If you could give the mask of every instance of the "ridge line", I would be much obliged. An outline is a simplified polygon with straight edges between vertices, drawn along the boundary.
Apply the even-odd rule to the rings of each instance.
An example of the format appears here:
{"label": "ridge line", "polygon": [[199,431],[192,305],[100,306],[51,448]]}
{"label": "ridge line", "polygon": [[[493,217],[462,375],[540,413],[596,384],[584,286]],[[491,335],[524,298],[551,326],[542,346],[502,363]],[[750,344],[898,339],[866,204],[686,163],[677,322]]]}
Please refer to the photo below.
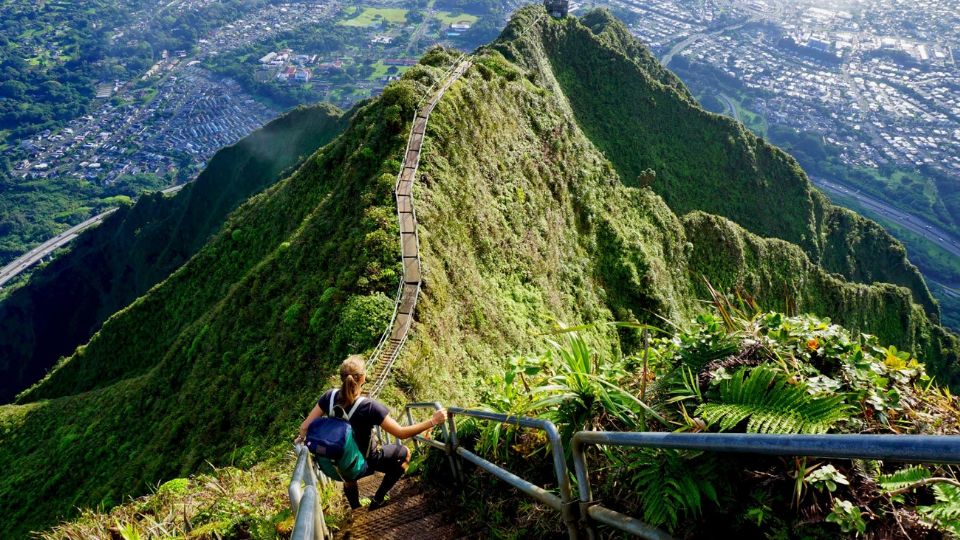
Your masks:
{"label": "ridge line", "polygon": [[449,87],[464,74],[472,64],[466,55],[461,55],[440,79],[444,83],[433,93],[433,86],[417,106],[411,126],[406,147],[403,154],[404,160],[397,177],[394,193],[397,217],[400,227],[400,243],[403,272],[395,299],[392,317],[377,346],[367,360],[367,371],[372,383],[367,395],[377,397],[389,378],[391,370],[405,343],[412,325],[414,312],[423,282],[417,230],[417,220],[412,190],[417,172],[430,115]]}

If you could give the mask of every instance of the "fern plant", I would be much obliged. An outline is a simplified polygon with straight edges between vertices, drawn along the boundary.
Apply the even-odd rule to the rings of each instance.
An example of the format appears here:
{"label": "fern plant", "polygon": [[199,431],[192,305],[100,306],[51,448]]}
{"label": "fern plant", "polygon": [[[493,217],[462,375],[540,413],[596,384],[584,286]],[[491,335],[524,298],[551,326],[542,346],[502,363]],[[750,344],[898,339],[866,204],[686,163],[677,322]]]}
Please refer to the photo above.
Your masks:
{"label": "fern plant", "polygon": [[948,533],[955,538],[960,538],[960,483],[951,478],[934,478],[929,470],[921,466],[912,466],[884,475],[878,475],[876,479],[881,488],[891,495],[896,495],[925,486],[931,486],[936,501],[933,505],[917,507],[917,512],[931,525],[940,530]]}
{"label": "fern plant", "polygon": [[844,403],[844,395],[819,396],[810,394],[805,384],[790,384],[784,376],[775,370],[764,367],[758,367],[751,370],[742,369],[719,384],[719,402],[702,403],[695,412],[709,424],[718,424],[721,431],[731,430],[747,419],[746,431],[753,433],[825,433],[835,424],[850,417],[853,409]]}
{"label": "fern plant", "polygon": [[933,492],[937,502],[933,505],[919,508],[919,513],[926,518],[939,529],[949,533],[954,538],[960,538],[960,487],[951,484],[939,483],[933,485]]}
{"label": "fern plant", "polygon": [[642,509],[644,521],[655,526],[665,526],[675,530],[681,517],[695,517],[700,515],[704,500],[719,505],[718,493],[714,483],[718,477],[717,462],[713,456],[704,456],[699,452],[684,452],[676,450],[652,449],[645,448],[616,455],[611,451],[607,454],[619,474],[618,479],[625,482],[638,496]]}
{"label": "fern plant", "polygon": [[905,489],[931,477],[930,471],[922,466],[912,466],[887,474],[877,475],[876,480],[879,486],[884,490],[890,492]]}

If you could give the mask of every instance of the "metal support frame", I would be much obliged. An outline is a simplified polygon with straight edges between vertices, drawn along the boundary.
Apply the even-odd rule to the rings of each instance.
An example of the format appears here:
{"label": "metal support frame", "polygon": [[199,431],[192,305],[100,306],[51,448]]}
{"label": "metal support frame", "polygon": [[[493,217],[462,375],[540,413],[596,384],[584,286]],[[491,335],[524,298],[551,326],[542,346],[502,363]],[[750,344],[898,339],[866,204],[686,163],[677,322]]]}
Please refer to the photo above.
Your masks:
{"label": "metal support frame", "polygon": [[[571,540],[577,540],[579,536],[576,502],[572,497],[569,477],[559,433],[555,425],[550,421],[534,418],[513,416],[479,410],[474,410],[451,406],[448,410],[448,429],[444,429],[445,435],[449,435],[445,445],[422,437],[417,440],[432,447],[443,449],[451,456],[451,466],[454,470],[457,477],[462,478],[462,472],[452,459],[454,454],[484,470],[514,487],[523,493],[560,512]],[[549,442],[559,490],[559,496],[516,475],[460,446],[457,434],[455,419],[458,415],[484,420],[509,424],[544,431]],[[413,421],[409,413],[411,407],[440,407],[439,403],[420,403],[408,405],[408,421]]]}
{"label": "metal support frame", "polygon": [[[421,443],[433,448],[443,450],[447,456],[453,478],[458,482],[462,481],[462,475],[458,464],[454,458],[455,454],[453,439],[450,435],[450,431],[447,424],[441,424],[440,427],[443,438],[443,442],[417,435],[412,438],[415,448],[419,451]],[[419,402],[415,403],[410,403],[405,406],[405,413],[408,425],[414,425],[414,421],[412,411],[415,409],[427,409],[433,411],[441,410],[444,407],[438,402]],[[447,423],[452,423],[449,417]]]}
{"label": "metal support frame", "polygon": [[609,432],[577,432],[572,438],[572,452],[576,477],[578,482],[581,513],[589,538],[595,535],[589,520],[600,522],[646,539],[657,540],[670,539],[669,535],[634,518],[599,505],[593,499],[585,453],[587,446],[594,445],[680,449],[782,456],[801,456],[846,459],[872,459],[909,462],[953,464],[960,464],[960,436],[892,435],[786,435],[718,433]]}
{"label": "metal support frame", "polygon": [[318,492],[321,486],[325,486],[328,480],[323,473],[318,471],[313,461],[308,448],[304,445],[295,445],[298,458],[288,490],[291,509],[296,518],[291,538],[295,540],[323,540],[332,536],[326,525]]}

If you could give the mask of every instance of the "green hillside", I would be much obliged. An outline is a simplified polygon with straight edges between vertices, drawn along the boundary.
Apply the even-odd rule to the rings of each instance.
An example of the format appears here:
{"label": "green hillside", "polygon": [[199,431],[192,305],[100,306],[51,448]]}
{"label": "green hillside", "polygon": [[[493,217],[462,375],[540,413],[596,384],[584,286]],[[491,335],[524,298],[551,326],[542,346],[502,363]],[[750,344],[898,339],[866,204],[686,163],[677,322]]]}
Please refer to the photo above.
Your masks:
{"label": "green hillside", "polygon": [[[934,322],[920,288],[871,282],[882,276],[911,276],[901,247],[887,236],[873,239],[900,259],[856,259],[870,222],[854,218],[850,232],[827,224],[835,211],[813,190],[793,160],[725,120],[696,108],[685,90],[615,23],[601,15],[558,21],[547,18],[540,7],[520,10],[499,40],[476,54],[473,67],[447,91],[430,118],[415,192],[426,284],[417,312],[417,324],[384,397],[395,405],[407,396],[467,404],[480,400],[485,377],[502,371],[506,356],[538,349],[536,335],[561,322],[572,325],[628,320],[658,324],[684,321],[703,310],[704,277],[727,291],[740,287],[763,307],[815,312],[918,355],[942,381],[955,376],[960,345]],[[400,269],[392,190],[413,109],[455,55],[435,49],[376,99],[358,109],[345,132],[289,176],[238,208],[214,238],[174,274],[107,321],[95,336],[15,404],[0,408],[0,461],[8,472],[0,480],[0,528],[15,538],[88,505],[112,505],[161,481],[195,472],[205,464],[253,464],[290,440],[300,419],[345,353],[370,351],[389,318]],[[635,336],[597,324],[583,336],[599,352],[619,355],[637,350]],[[686,182],[699,182],[704,193],[719,193],[725,182],[751,187],[722,202],[700,197]],[[863,270],[824,266],[833,252],[854,258]],[[656,172],[653,189],[636,186],[647,167]],[[626,156],[645,152],[653,158],[635,162]],[[631,145],[615,147],[612,132]]]}
{"label": "green hillside", "polygon": [[85,343],[108,317],[143,294],[194,255],[220,227],[228,215],[249,197],[279,180],[282,174],[338,135],[347,122],[340,112],[328,105],[293,110],[233,145],[219,151],[196,180],[174,196],[168,197],[158,193],[141,197],[134,207],[122,207],[98,227],[89,231],[73,243],[69,252],[34,273],[28,284],[16,290],[0,303],[0,403],[10,402],[16,394],[39,380],[61,357],[71,354],[77,346]]}

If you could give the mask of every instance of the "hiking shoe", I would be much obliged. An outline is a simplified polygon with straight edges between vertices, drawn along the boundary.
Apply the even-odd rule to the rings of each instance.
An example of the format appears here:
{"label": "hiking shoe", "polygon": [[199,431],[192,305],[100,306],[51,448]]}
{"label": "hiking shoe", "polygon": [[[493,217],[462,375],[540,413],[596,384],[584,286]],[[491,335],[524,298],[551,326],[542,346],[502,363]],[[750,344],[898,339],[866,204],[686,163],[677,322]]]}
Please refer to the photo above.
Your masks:
{"label": "hiking shoe", "polygon": [[383,500],[373,499],[370,503],[367,508],[369,510],[375,510],[384,506],[389,503],[389,497]]}

